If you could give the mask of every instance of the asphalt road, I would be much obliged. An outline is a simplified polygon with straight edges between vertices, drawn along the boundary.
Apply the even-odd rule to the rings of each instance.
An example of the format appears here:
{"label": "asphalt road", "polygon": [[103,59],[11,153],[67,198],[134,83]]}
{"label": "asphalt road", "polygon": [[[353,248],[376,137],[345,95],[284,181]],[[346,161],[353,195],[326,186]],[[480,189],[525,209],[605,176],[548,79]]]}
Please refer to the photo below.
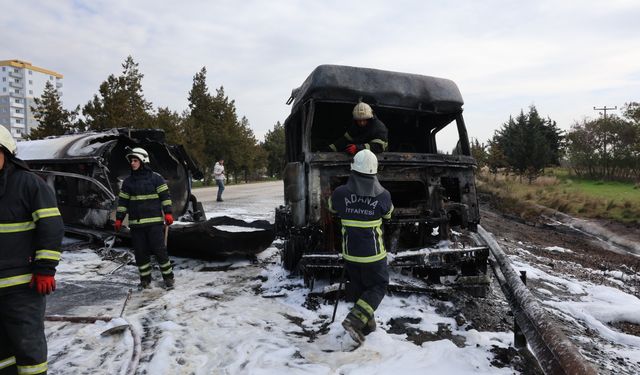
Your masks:
{"label": "asphalt road", "polygon": [[[221,203],[231,204],[235,201],[244,201],[256,198],[265,197],[283,197],[283,181],[279,180],[280,181],[259,182],[257,183],[226,185],[222,197],[224,202]],[[216,186],[200,188],[193,189],[193,193],[200,202],[207,203],[216,201],[218,187]]]}

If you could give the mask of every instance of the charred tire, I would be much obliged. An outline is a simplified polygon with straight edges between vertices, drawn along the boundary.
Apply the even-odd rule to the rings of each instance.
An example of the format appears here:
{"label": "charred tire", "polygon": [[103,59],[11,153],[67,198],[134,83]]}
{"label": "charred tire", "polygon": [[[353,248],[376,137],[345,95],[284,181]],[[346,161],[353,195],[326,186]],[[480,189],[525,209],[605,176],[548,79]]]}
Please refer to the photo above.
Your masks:
{"label": "charred tire", "polygon": [[283,267],[287,270],[293,272],[297,271],[298,267],[304,248],[304,238],[300,237],[301,236],[291,235],[289,239],[285,240],[282,253],[282,259]]}

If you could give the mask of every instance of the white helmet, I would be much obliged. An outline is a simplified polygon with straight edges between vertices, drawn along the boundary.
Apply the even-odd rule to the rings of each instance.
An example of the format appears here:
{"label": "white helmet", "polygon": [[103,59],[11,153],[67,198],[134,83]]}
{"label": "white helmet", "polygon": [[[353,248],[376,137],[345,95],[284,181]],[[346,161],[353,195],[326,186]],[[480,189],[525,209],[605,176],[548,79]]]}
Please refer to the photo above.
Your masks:
{"label": "white helmet", "polygon": [[371,107],[367,104],[363,102],[359,102],[353,109],[353,119],[356,120],[364,120],[373,118],[373,112]]}
{"label": "white helmet", "polygon": [[378,163],[377,157],[374,153],[367,149],[364,149],[355,154],[352,165],[350,169],[363,174],[375,175],[377,173]]}
{"label": "white helmet", "polygon": [[17,151],[17,146],[15,141],[11,135],[8,129],[4,126],[0,125],[0,147],[3,147],[7,149],[12,155],[16,155]]}
{"label": "white helmet", "polygon": [[142,163],[149,163],[149,156],[147,152],[147,151],[142,148],[138,147],[137,147],[133,149],[132,148],[131,152],[126,155],[127,160],[131,161],[130,160],[131,157],[135,157],[139,159]]}

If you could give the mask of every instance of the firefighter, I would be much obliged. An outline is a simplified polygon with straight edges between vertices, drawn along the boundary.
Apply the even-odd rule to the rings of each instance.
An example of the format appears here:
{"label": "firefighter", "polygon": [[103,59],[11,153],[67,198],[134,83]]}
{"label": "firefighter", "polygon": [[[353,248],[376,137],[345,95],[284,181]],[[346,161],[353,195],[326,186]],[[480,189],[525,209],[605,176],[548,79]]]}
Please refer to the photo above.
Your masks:
{"label": "firefighter", "polygon": [[47,374],[47,346],[44,328],[44,321],[46,302],[46,295],[55,290],[55,277],[56,267],[61,257],[61,245],[64,234],[63,220],[57,207],[54,191],[40,178],[30,171],[26,164],[16,157],[17,146],[8,130],[0,124],[0,374]]}
{"label": "firefighter", "polygon": [[131,167],[131,175],[124,180],[119,195],[116,215],[115,228],[118,232],[127,213],[129,217],[129,224],[133,248],[140,277],[140,289],[147,289],[151,287],[151,273],[152,269],[150,257],[153,253],[157,259],[166,288],[170,289],[174,287],[175,281],[171,263],[168,256],[163,229],[173,223],[173,219],[171,211],[172,203],[168,187],[163,177],[159,174],[152,171],[149,165],[150,160],[147,151],[137,146],[126,155]]}
{"label": "firefighter", "polygon": [[333,151],[344,151],[351,155],[355,155],[359,150],[367,149],[377,154],[386,151],[388,144],[388,131],[384,123],[374,116],[372,108],[367,104],[363,102],[359,102],[353,109],[352,114],[353,118],[353,122],[344,134],[328,147]]}
{"label": "firefighter", "polygon": [[366,335],[376,329],[374,313],[384,297],[389,280],[386,250],[384,244],[382,227],[383,219],[390,219],[394,208],[388,191],[381,186],[376,176],[378,164],[376,154],[366,149],[357,153],[351,165],[351,173],[346,184],[338,187],[331,196],[328,203],[329,210],[340,218],[342,229],[342,256],[345,262],[345,270],[356,302],[342,323],[345,329],[356,342],[362,343]]}

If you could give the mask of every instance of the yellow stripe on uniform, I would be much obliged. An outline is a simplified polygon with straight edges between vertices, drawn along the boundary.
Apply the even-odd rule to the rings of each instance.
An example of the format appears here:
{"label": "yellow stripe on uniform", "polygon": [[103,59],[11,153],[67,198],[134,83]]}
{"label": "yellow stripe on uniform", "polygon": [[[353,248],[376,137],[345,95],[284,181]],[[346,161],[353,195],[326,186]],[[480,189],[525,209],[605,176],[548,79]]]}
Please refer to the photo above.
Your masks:
{"label": "yellow stripe on uniform", "polygon": [[32,275],[30,272],[29,274],[25,274],[17,276],[10,277],[4,278],[0,278],[0,288],[4,288],[19,285],[28,283],[31,281]]}
{"label": "yellow stripe on uniform", "polygon": [[22,232],[32,230],[36,228],[35,222],[31,221],[26,222],[4,223],[0,224],[0,233],[11,233]]}
{"label": "yellow stripe on uniform", "polygon": [[390,219],[393,211],[394,211],[394,206],[392,205],[388,213],[384,214],[382,217],[385,219]]}
{"label": "yellow stripe on uniform", "polygon": [[130,200],[135,201],[141,200],[158,199],[160,195],[156,194],[149,194],[147,195],[142,195],[132,196],[131,195]]}
{"label": "yellow stripe on uniform", "polygon": [[17,367],[18,373],[20,375],[31,375],[40,374],[47,371],[48,370],[48,366],[47,362],[43,362],[43,363],[35,365],[27,366],[22,366],[18,365]]}
{"label": "yellow stripe on uniform", "polygon": [[153,217],[151,218],[145,218],[137,220],[131,220],[130,218],[129,223],[131,225],[135,225],[152,223],[156,223],[156,222],[160,223],[164,222],[164,219],[161,217]]}
{"label": "yellow stripe on uniform", "polygon": [[127,207],[123,206],[118,206],[117,208],[117,212],[127,212]]}
{"label": "yellow stripe on uniform", "polygon": [[45,208],[37,210],[32,213],[33,221],[36,222],[40,219],[46,218],[49,217],[60,216],[60,212],[58,208],[56,207],[52,207],[50,208]]}
{"label": "yellow stripe on uniform", "polygon": [[157,193],[162,193],[160,192],[166,191],[168,190],[168,186],[165,184],[161,185],[156,188]]}
{"label": "yellow stripe on uniform", "polygon": [[356,301],[356,305],[363,309],[365,311],[370,315],[368,316],[373,316],[374,314],[374,309],[365,301],[361,299],[358,299],[357,303]]}
{"label": "yellow stripe on uniform", "polygon": [[129,199],[130,197],[130,195],[122,191],[120,191],[118,195],[120,198]]}
{"label": "yellow stripe on uniform", "polygon": [[332,203],[331,196],[328,200],[328,210],[332,213],[337,213],[337,211],[332,207]]}
{"label": "yellow stripe on uniform", "polygon": [[0,360],[0,370],[13,365],[16,364],[16,361],[14,356],[10,357]]}
{"label": "yellow stripe on uniform", "polygon": [[341,219],[341,222],[343,226],[351,227],[366,228],[370,228],[380,226],[382,223],[382,219],[372,220],[374,221],[369,221],[351,220]]}
{"label": "yellow stripe on uniform", "polygon": [[170,200],[163,200],[161,203],[162,206],[168,206],[172,205],[172,201]]}
{"label": "yellow stripe on uniform", "polygon": [[34,253],[36,254],[35,258],[36,260],[41,259],[45,259],[59,261],[61,258],[61,252],[53,250],[38,250]]}
{"label": "yellow stripe on uniform", "polygon": [[367,257],[360,257],[348,255],[344,251],[342,255],[345,260],[350,261],[356,263],[370,263],[375,262],[381,260],[385,258],[387,254],[385,250],[382,251],[382,252],[376,255]]}

